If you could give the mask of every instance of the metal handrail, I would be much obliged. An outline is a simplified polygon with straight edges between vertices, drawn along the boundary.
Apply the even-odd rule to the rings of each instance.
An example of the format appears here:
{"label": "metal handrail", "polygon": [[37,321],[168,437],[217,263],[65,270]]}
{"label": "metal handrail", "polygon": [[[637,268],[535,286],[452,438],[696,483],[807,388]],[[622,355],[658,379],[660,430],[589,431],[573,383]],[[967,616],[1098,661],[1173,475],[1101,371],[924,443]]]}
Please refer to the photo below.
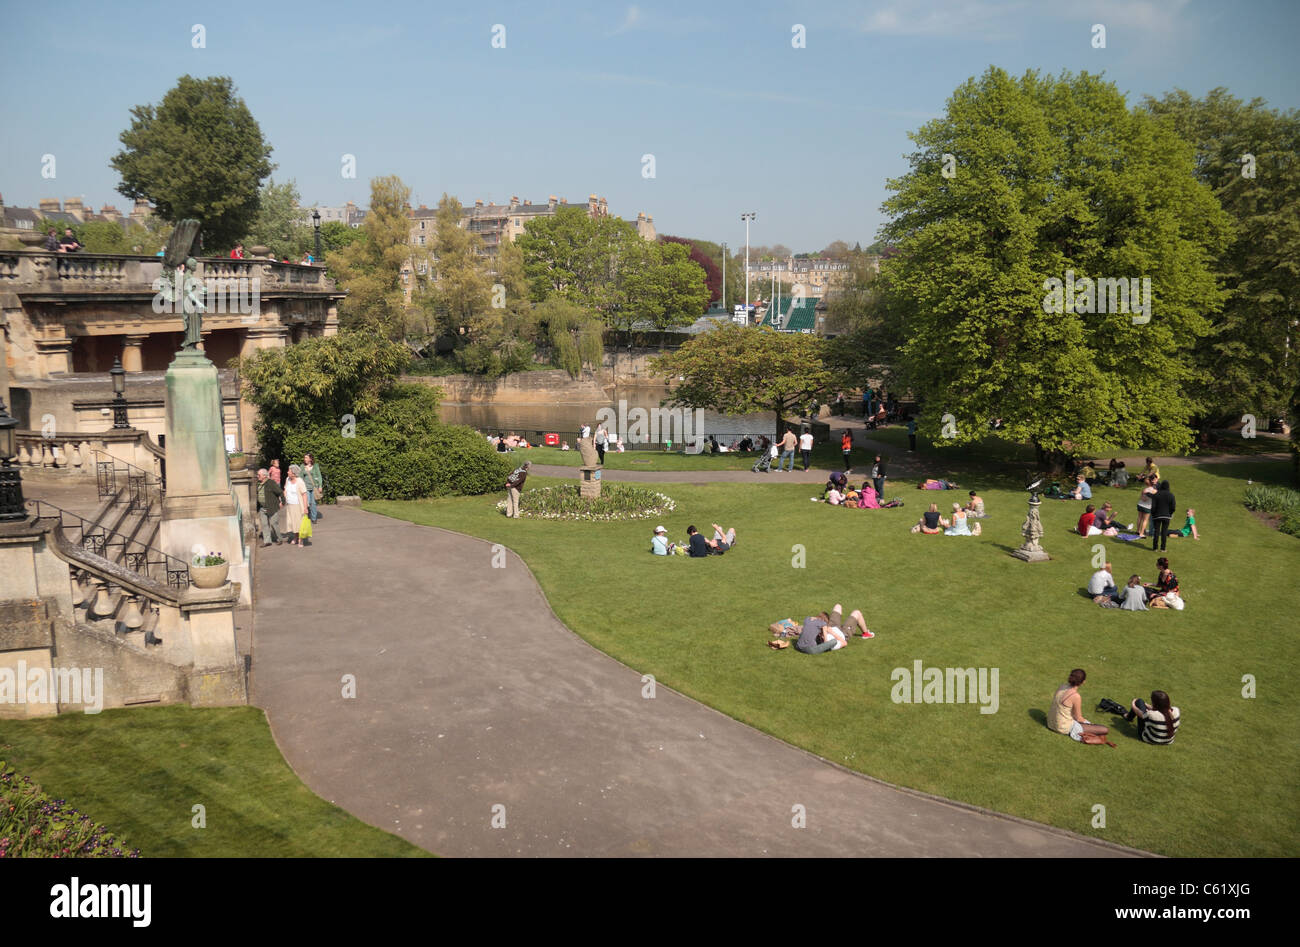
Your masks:
{"label": "metal handrail", "polygon": [[153,511],[154,501],[161,502],[164,494],[164,486],[161,480],[149,472],[121,460],[106,452],[96,449],[96,478],[98,494],[101,499],[117,497],[119,490],[118,481],[119,469],[125,473],[128,511],[142,510],[145,517],[161,516],[161,510]]}
{"label": "metal handrail", "polygon": [[190,583],[189,564],[154,547],[86,519],[43,500],[33,498],[25,501],[27,506],[33,508],[38,521],[57,524],[65,533],[74,529],[78,535],[69,539],[81,548],[115,562],[120,561],[125,568],[149,579],[177,589],[185,589]]}

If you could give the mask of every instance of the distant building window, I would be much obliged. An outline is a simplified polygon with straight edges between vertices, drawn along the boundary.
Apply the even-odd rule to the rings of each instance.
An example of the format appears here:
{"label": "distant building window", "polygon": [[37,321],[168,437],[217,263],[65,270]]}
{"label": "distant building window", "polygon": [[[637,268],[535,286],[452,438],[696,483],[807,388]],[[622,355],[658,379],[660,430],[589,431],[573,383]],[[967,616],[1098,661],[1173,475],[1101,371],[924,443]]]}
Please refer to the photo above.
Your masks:
{"label": "distant building window", "polygon": [[418,239],[418,244],[421,246],[425,246],[425,238],[422,234]]}
{"label": "distant building window", "polygon": [[425,275],[427,272],[427,264],[422,262],[418,265],[418,273],[421,275]]}
{"label": "distant building window", "polygon": [[423,230],[425,229],[425,221],[421,221],[420,224],[420,229]]}

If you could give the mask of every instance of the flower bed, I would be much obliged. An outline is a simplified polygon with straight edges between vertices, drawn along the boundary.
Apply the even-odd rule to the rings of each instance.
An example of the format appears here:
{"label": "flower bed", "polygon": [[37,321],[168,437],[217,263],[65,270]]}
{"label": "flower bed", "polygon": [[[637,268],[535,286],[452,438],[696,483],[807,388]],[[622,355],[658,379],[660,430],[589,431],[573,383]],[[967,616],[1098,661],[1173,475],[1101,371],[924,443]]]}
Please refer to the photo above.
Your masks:
{"label": "flower bed", "polygon": [[28,777],[20,776],[0,760],[0,858],[25,857],[139,857],[139,850],[124,851],[119,840],[102,826],[90,820],[90,816],[68,807],[65,800],[51,799]]}
{"label": "flower bed", "polygon": [[[590,501],[581,497],[579,485],[575,483],[523,491],[520,502],[520,515],[524,517],[584,521],[617,521],[655,518],[675,510],[675,501],[666,495],[645,488],[627,484],[605,483],[599,498]],[[505,511],[506,501],[497,503],[497,509]]]}

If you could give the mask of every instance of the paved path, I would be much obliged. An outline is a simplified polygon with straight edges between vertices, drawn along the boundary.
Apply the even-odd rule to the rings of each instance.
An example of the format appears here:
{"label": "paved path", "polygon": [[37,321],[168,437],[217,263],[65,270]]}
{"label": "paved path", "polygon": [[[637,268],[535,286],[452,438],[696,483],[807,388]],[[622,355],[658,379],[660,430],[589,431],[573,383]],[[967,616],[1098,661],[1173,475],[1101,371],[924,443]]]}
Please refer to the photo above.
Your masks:
{"label": "paved path", "polygon": [[[357,816],[437,853],[454,856],[1113,856],[1127,851],[1063,832],[886,786],[818,759],[659,686],[654,700],[642,698],[642,675],[584,644],[553,616],[531,574],[516,556],[482,541],[349,508],[330,508],[318,529],[318,545],[309,548],[275,547],[261,552],[252,680],[253,701],[266,709],[276,739],[289,764],[313,790]],[[343,676],[356,675],[356,699],[341,697]],[[806,828],[792,827],[794,805],[806,806]],[[492,828],[494,806],[503,806],[504,827]],[[491,568],[494,555],[504,556],[505,568]]]}

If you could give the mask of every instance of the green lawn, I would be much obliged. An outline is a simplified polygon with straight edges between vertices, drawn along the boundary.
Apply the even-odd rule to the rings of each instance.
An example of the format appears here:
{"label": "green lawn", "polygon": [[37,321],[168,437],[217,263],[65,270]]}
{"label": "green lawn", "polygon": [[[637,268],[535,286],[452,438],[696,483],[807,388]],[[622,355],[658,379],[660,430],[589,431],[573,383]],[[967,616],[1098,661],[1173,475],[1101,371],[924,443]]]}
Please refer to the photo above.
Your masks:
{"label": "green lawn", "polygon": [[[277,749],[262,711],[253,707],[199,709],[180,706],[109,710],[97,715],[71,714],[25,721],[0,720],[0,757],[39,784],[53,798],[65,798],[147,857],[416,857],[428,854],[401,839],[362,822],[313,794],[293,773]],[[205,807],[206,828],[194,828],[195,805]]]}
{"label": "green lawn", "polygon": [[[952,502],[953,494],[902,489],[904,509],[857,512],[809,502],[810,485],[663,485],[679,506],[666,523],[673,539],[683,539],[688,523],[736,525],[741,540],[734,553],[704,561],[653,558],[648,551],[652,523],[578,524],[502,519],[489,498],[367,503],[369,509],[506,543],[528,562],[562,621],[613,657],[745,722],[833,761],[892,782],[1167,855],[1295,856],[1300,848],[1300,705],[1296,704],[1295,617],[1300,611],[1300,540],[1269,529],[1239,504],[1246,478],[1283,481],[1286,463],[1265,461],[1170,470],[1179,504],[1197,507],[1201,541],[1175,539],[1169,554],[1189,602],[1186,612],[1101,610],[1080,594],[1091,569],[1092,541],[1067,533],[1082,510],[1077,502],[1044,501],[1045,544],[1054,561],[1030,566],[1011,558],[1026,506],[1015,475],[958,477],[983,492],[991,515],[978,539],[915,535],[908,530],[929,500]],[[1085,712],[1098,722],[1112,722],[1092,711],[1103,695],[1125,703],[1158,687],[1167,690],[1186,715],[1177,743],[1167,749],[1142,745],[1127,724],[1113,732],[1118,748],[1086,747],[1044,729],[1044,711],[1056,687],[1074,666],[1086,668]],[[983,715],[975,704],[894,704],[891,671],[918,660],[926,667],[999,668],[999,710]],[[782,617],[801,618],[836,602],[863,609],[877,638],[819,657],[767,649],[767,624]],[[1154,555],[1148,547],[1105,541],[1116,576],[1154,579]],[[1127,517],[1137,492],[1100,489]],[[617,607],[591,609],[592,587]],[[1246,674],[1255,676],[1257,697],[1241,696]],[[1106,806],[1106,828],[1093,828],[1095,805]],[[800,546],[806,553],[806,568],[795,568]]]}
{"label": "green lawn", "polygon": [[[622,453],[606,452],[604,468],[611,470],[674,471],[721,470],[749,470],[760,455],[752,452],[740,454],[724,453],[716,455],[688,455],[650,450],[633,450]],[[558,448],[539,447],[511,453],[510,458],[521,463],[526,459],[535,464],[578,467],[582,465],[581,455],[577,450],[563,451]],[[842,467],[840,448],[836,445],[815,445],[813,453],[814,465]],[[801,455],[796,451],[795,462],[798,467],[802,467]]]}

